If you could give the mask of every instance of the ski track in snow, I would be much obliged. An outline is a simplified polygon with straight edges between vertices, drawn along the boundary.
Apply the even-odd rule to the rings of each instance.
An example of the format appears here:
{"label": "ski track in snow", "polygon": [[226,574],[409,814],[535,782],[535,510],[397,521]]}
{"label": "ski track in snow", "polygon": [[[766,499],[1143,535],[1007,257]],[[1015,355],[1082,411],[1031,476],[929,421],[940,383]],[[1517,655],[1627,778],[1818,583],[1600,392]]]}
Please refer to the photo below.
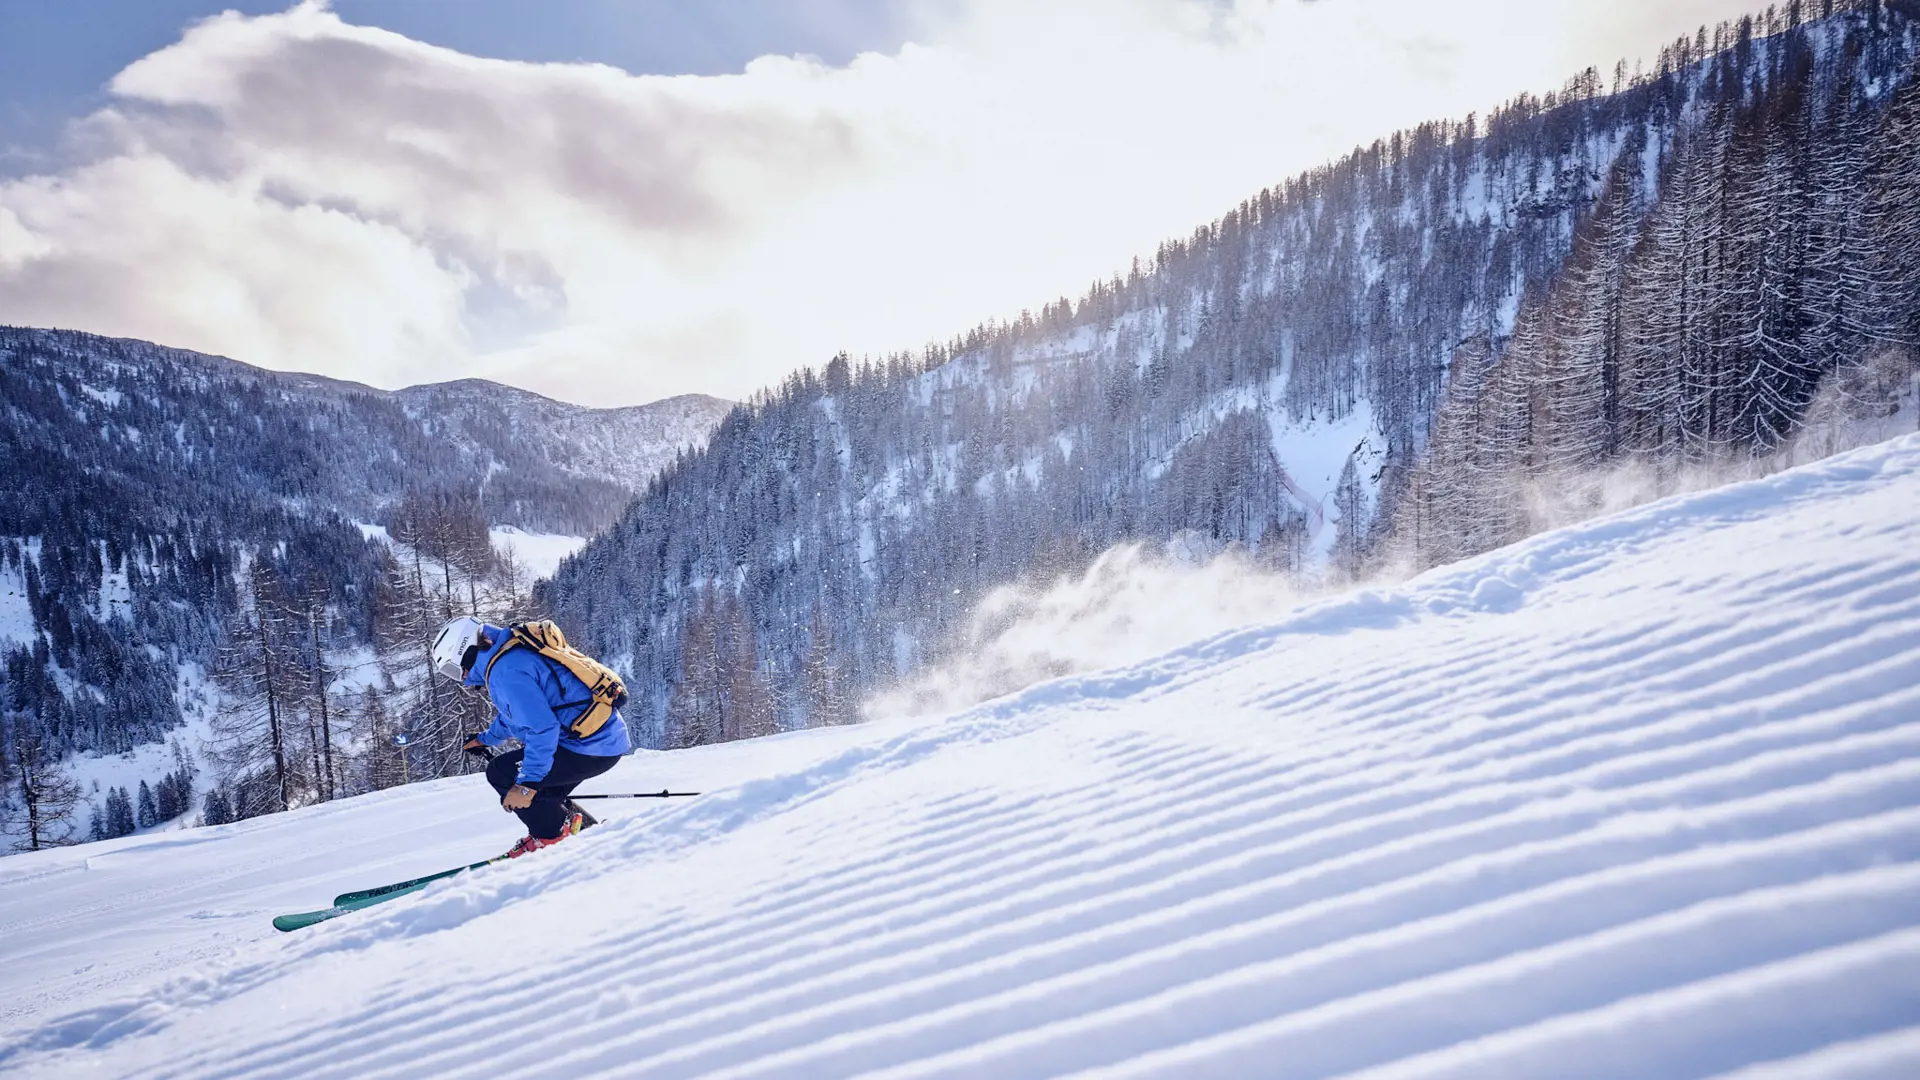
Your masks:
{"label": "ski track in snow", "polygon": [[897,721],[630,759],[596,790],[697,786],[711,794],[681,805],[607,804],[607,824],[559,849],[289,936],[265,929],[273,912],[323,906],[333,894],[489,854],[514,836],[477,778],[459,778],[215,829],[112,842],[0,862],[0,1072],[25,1076],[1116,1077],[1908,1077],[1920,1074],[1920,435],[1754,482],[1664,502],[1536,538],[1388,589],[1366,589],[1124,669],[1053,682],[939,721]]}

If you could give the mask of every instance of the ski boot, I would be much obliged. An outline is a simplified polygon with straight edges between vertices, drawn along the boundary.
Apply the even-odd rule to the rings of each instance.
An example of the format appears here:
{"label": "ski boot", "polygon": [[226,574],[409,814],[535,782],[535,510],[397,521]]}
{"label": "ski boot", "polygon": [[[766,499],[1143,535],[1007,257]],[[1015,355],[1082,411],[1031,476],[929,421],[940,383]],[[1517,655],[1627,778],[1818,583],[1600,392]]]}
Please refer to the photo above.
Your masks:
{"label": "ski boot", "polygon": [[546,839],[534,837],[530,835],[524,837],[500,858],[512,859],[559,843],[572,834],[572,829],[563,829],[560,836]]}

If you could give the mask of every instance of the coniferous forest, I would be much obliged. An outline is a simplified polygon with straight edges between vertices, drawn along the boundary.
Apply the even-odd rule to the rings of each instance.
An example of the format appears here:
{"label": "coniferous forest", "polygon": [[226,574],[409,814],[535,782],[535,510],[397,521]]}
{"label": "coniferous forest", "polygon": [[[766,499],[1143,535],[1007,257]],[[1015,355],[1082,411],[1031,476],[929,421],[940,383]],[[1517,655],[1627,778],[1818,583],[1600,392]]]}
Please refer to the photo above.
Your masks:
{"label": "coniferous forest", "polygon": [[[1908,0],[1789,3],[1670,43],[1649,66],[1580,73],[1554,93],[1397,133],[1272,187],[1085,291],[909,354],[831,358],[732,408],[681,401],[678,428],[643,410],[583,410],[481,382],[383,392],[130,342],[53,331],[1,330],[0,563],[7,804],[34,835],[94,827],[108,836],[191,801],[219,821],[463,769],[457,736],[486,722],[478,704],[425,671],[425,638],[451,612],[548,616],[630,679],[629,722],[649,746],[680,747],[859,719],[862,700],[948,658],[971,611],[996,587],[1074,576],[1115,545],[1142,543],[1237,555],[1274,573],[1338,579],[1449,562],[1514,541],[1541,526],[1540,501],[1598,502],[1595,478],[1628,467],[1657,478],[1769,459],[1832,418],[1883,415],[1920,380],[1920,4]],[[206,712],[217,776],[196,776],[184,757],[146,794],[63,788],[59,760],[167,740],[195,708]],[[488,528],[596,537],[545,583],[498,559]]]}
{"label": "coniferous forest", "polygon": [[[920,351],[802,371],[736,410],[706,447],[665,472],[623,518],[538,590],[538,603],[634,676],[640,725],[663,747],[848,719],[859,698],[939,661],[967,614],[992,587],[1075,573],[1113,544],[1183,537],[1282,571],[1322,566],[1351,577],[1386,562],[1432,566],[1506,543],[1529,532],[1528,491],[1629,459],[1657,471],[1773,453],[1793,436],[1824,385],[1903,386],[1920,332],[1920,98],[1915,4],[1793,3],[1671,43],[1650,70],[1585,71],[1545,98],[1522,97],[1492,114],[1405,130],[1258,195],[1084,294]],[[1338,441],[1333,468],[1301,475],[1301,446]]]}

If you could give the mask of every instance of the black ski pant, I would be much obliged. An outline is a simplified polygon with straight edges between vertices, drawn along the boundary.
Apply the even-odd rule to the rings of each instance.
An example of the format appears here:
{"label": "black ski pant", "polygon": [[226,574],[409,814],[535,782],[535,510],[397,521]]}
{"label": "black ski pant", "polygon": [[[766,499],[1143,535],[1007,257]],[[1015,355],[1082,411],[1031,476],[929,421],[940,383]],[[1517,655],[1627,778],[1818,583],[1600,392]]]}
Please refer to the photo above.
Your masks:
{"label": "black ski pant", "polygon": [[[579,784],[606,772],[619,762],[620,756],[594,756],[579,754],[563,748],[556,748],[551,768],[541,782],[528,808],[515,811],[533,838],[550,839],[561,836],[567,816],[565,802]],[[517,748],[493,758],[486,771],[488,781],[503,798],[515,784],[524,750]]]}

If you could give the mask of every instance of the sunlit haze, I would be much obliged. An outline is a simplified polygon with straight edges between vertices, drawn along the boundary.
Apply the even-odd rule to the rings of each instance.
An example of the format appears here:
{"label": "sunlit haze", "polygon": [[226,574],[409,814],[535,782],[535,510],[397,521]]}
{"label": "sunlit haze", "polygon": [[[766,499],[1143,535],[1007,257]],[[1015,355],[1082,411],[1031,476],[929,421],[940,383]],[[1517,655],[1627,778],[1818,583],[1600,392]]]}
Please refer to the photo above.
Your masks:
{"label": "sunlit haze", "polygon": [[1320,0],[1310,3],[1257,0],[978,0],[927,6],[914,44],[838,66],[803,57],[761,57],[733,76],[649,76],[591,64],[540,64],[473,57],[344,20],[318,2],[266,16],[217,15],[117,74],[108,105],[73,125],[61,164],[0,177],[0,323],[68,327],[144,339],[386,386],[482,376],[583,403],[629,404],[693,390],[737,397],[843,349],[859,354],[912,348],[1081,290],[1269,185],[1404,125],[1488,110],[1517,93],[1554,90],[1581,68],[1652,58],[1662,44],[1705,23],[1765,7],[1752,0]]}

